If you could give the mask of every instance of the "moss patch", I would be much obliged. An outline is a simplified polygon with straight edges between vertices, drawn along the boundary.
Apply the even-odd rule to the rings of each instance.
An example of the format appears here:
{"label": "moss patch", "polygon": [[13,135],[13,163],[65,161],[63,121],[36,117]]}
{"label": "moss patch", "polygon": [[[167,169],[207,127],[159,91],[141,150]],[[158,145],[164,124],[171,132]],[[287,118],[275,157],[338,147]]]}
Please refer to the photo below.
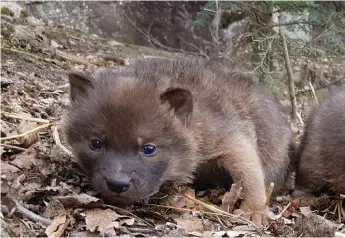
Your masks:
{"label": "moss patch", "polygon": [[7,7],[1,7],[0,11],[1,15],[5,15],[13,17],[14,16],[14,12],[12,11]]}
{"label": "moss patch", "polygon": [[23,18],[27,18],[29,15],[28,11],[26,9],[22,9],[20,12],[20,17]]}

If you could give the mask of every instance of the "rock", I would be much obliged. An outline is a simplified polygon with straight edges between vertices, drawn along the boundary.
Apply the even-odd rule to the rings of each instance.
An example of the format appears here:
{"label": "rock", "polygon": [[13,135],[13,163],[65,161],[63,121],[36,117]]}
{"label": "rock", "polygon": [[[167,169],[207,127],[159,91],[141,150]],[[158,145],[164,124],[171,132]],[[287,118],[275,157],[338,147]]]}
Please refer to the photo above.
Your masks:
{"label": "rock", "polygon": [[[29,41],[30,39],[30,35],[29,33],[30,31],[28,26],[20,25],[15,25],[14,28],[14,38],[19,39],[17,40]],[[32,37],[34,37],[33,35]]]}
{"label": "rock", "polygon": [[32,16],[28,16],[26,19],[26,21],[27,21],[29,25],[34,26],[43,26],[44,24],[42,21]]}

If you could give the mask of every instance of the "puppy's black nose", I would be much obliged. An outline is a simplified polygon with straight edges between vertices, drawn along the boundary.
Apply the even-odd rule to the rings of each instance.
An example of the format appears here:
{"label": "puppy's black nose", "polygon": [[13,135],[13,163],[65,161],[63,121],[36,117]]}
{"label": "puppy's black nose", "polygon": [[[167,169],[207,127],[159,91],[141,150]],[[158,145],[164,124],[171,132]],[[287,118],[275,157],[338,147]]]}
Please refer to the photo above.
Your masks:
{"label": "puppy's black nose", "polygon": [[123,178],[117,178],[115,179],[107,179],[106,182],[108,188],[112,191],[117,193],[121,193],[127,191],[129,189],[131,181],[129,180],[131,179]]}

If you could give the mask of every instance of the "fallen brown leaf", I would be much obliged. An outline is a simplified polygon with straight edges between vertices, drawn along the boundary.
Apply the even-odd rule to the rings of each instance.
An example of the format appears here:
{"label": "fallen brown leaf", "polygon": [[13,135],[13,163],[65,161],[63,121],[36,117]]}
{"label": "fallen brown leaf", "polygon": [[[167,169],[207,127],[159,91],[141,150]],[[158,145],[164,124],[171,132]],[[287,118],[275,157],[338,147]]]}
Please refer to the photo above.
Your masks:
{"label": "fallen brown leaf", "polygon": [[70,208],[78,208],[82,207],[91,208],[102,207],[103,203],[103,201],[102,200],[91,196],[87,194],[83,193],[84,194],[78,194],[69,196],[59,197],[54,198],[59,201],[63,206],[65,209]]}
{"label": "fallen brown leaf", "polygon": [[98,231],[103,236],[105,233],[110,234],[114,232],[114,228],[119,228],[120,226],[120,222],[116,220],[121,217],[114,211],[110,209],[102,210],[104,209],[92,209],[88,211],[87,210],[85,220],[87,229],[91,231],[91,232],[95,232]]}
{"label": "fallen brown leaf", "polygon": [[[172,206],[179,208],[194,209],[196,206],[196,204],[191,200],[182,195],[177,195],[176,198],[178,198],[174,201],[169,201],[169,205]],[[188,188],[184,193],[189,195],[194,198],[195,198],[195,190],[191,188]]]}
{"label": "fallen brown leaf", "polygon": [[203,227],[202,220],[199,219],[199,218],[188,216],[190,217],[186,218],[181,217],[177,219],[175,219],[177,223],[178,226],[180,226],[185,229],[186,232],[199,232],[203,231]]}
{"label": "fallen brown leaf", "polygon": [[[38,136],[38,132],[40,131],[36,131],[17,138],[22,147],[27,148],[28,148],[32,145],[38,141],[39,137]],[[30,121],[23,120],[18,126],[17,129],[17,133],[20,134],[24,133],[33,129],[37,127],[37,123]],[[27,117],[31,117],[31,115],[26,113],[19,114]]]}
{"label": "fallen brown leaf", "polygon": [[47,227],[45,232],[48,237],[61,237],[68,226],[70,222],[70,220],[69,218],[68,220],[66,215],[62,215],[55,217],[52,223],[52,224]]}

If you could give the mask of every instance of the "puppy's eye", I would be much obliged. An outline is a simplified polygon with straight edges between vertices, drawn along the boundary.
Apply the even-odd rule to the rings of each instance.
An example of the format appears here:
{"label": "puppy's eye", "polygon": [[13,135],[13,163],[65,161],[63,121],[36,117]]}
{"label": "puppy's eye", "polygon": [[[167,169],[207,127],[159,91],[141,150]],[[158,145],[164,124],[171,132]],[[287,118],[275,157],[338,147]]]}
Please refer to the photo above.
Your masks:
{"label": "puppy's eye", "polygon": [[94,139],[91,139],[90,144],[91,149],[94,150],[98,150],[102,149],[103,145],[102,141],[96,138],[92,138]]}
{"label": "puppy's eye", "polygon": [[154,156],[156,152],[156,147],[152,145],[144,145],[141,150],[146,156]]}

